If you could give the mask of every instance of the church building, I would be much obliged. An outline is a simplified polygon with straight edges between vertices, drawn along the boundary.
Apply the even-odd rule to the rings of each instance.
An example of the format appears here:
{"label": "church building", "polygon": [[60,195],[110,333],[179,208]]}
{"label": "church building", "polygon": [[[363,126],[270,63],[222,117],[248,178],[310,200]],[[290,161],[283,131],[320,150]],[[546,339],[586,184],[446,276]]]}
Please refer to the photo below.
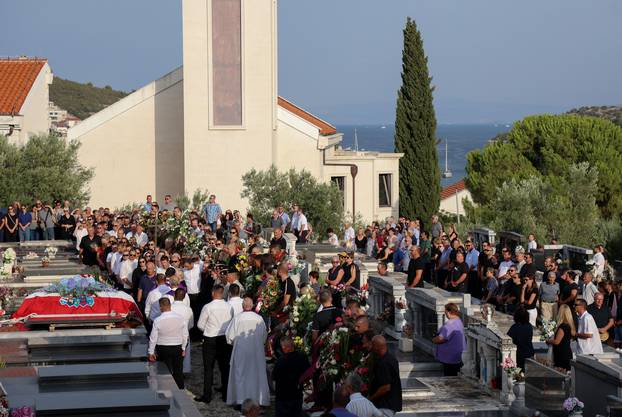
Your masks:
{"label": "church building", "polygon": [[343,192],[345,212],[360,214],[367,221],[399,215],[399,154],[349,151],[341,148],[342,135],[333,126],[278,95],[277,40],[277,0],[183,0],[183,65],[69,129],[67,138],[81,141],[80,163],[95,169],[95,176],[91,184],[91,205],[115,208],[129,202],[142,201],[149,193],[159,202],[165,194],[173,195],[203,189],[215,194],[222,207],[243,210],[249,205],[240,195],[242,187],[241,176],[251,169],[265,170],[274,164],[280,171],[306,169],[320,181],[334,181]]}

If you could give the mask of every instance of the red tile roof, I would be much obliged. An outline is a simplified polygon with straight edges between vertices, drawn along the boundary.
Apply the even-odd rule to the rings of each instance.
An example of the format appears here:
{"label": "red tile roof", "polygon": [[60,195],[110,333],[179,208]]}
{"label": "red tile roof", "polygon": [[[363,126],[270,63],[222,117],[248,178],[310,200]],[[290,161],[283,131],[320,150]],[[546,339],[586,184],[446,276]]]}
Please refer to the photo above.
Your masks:
{"label": "red tile roof", "polygon": [[0,114],[19,114],[22,106],[32,87],[34,82],[47,60],[43,59],[11,58],[6,59],[0,59]]}
{"label": "red tile roof", "polygon": [[278,105],[296,115],[311,123],[320,129],[320,135],[332,135],[338,132],[335,127],[304,110],[283,98],[279,96],[278,99]]}
{"label": "red tile roof", "polygon": [[466,189],[466,187],[464,179],[461,179],[461,180],[442,189],[441,193],[440,194],[440,199],[443,200],[453,196],[458,192],[462,191]]}

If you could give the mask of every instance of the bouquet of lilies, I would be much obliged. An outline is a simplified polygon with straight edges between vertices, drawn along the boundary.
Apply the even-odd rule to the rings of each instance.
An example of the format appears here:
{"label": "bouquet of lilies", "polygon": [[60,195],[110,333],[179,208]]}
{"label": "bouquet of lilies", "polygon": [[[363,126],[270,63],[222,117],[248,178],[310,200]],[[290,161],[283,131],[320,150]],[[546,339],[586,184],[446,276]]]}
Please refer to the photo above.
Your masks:
{"label": "bouquet of lilies", "polygon": [[311,296],[309,293],[305,293],[295,300],[293,308],[289,316],[289,322],[288,322],[292,335],[299,336],[304,336],[308,329],[309,325],[312,321],[315,314],[318,308],[318,303],[315,297]]}
{"label": "bouquet of lilies", "polygon": [[556,321],[552,320],[543,320],[542,323],[540,340],[545,341],[552,338],[554,336],[557,325]]}
{"label": "bouquet of lilies", "polygon": [[58,251],[58,248],[53,246],[48,246],[47,248],[46,246],[45,252],[46,256],[50,259],[54,259]]}

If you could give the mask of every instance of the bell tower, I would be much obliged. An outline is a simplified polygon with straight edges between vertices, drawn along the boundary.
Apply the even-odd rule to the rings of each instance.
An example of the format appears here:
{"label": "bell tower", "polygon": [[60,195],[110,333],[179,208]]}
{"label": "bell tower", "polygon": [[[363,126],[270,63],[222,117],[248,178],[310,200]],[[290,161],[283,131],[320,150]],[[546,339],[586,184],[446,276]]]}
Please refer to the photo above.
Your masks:
{"label": "bell tower", "polygon": [[266,169],[272,164],[272,150],[273,131],[276,127],[277,107],[277,0],[183,0],[183,76],[184,108],[184,158],[185,190],[191,193],[199,187],[215,194],[223,207],[241,207],[241,176],[251,168]]}

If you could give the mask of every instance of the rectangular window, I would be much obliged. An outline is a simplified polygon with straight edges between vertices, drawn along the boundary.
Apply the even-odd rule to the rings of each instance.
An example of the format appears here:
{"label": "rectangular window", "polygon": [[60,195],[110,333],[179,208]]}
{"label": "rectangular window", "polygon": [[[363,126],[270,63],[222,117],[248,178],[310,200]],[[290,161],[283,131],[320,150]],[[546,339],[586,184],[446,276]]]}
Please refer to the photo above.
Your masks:
{"label": "rectangular window", "polygon": [[242,106],[242,9],[241,0],[212,0],[212,59],[212,108],[213,126],[239,126],[243,125]]}
{"label": "rectangular window", "polygon": [[335,184],[341,193],[342,194],[344,207],[345,207],[345,177],[343,176],[332,176],[331,178],[331,182]]}
{"label": "rectangular window", "polygon": [[392,207],[392,174],[379,174],[379,207]]}

